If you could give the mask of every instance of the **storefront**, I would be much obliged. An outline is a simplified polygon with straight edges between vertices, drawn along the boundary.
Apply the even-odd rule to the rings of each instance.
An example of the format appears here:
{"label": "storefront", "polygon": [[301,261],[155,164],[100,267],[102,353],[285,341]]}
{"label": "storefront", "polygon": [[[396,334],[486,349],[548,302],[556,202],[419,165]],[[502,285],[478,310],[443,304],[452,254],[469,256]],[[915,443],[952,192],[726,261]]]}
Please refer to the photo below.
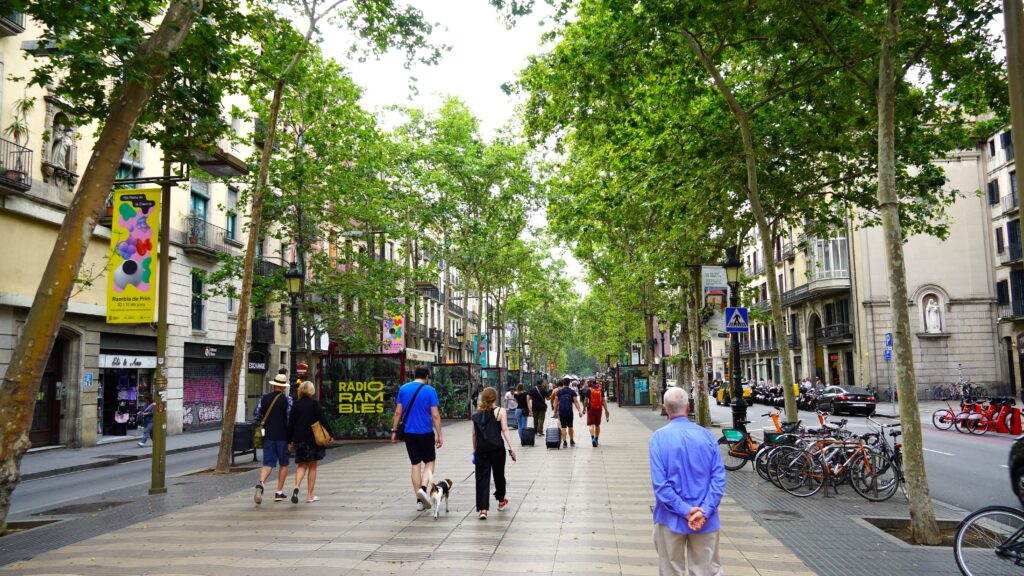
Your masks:
{"label": "storefront", "polygon": [[183,431],[194,431],[219,427],[223,419],[226,378],[231,366],[233,351],[233,346],[225,346],[186,342],[184,346],[183,399],[182,417]]}
{"label": "storefront", "polygon": [[[137,428],[136,415],[143,406],[144,399],[150,396],[156,365],[156,343],[153,337],[102,332],[100,352],[98,357],[99,383],[96,396],[97,410],[97,437],[123,436]],[[90,373],[85,375],[87,381],[93,379]]]}

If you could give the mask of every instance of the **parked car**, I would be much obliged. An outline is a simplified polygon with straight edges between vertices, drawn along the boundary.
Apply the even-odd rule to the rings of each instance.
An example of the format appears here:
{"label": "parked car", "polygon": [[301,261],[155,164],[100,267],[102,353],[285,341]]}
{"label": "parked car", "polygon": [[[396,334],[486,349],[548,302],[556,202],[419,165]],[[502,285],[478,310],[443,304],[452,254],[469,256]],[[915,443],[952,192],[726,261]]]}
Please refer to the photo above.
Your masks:
{"label": "parked car", "polygon": [[1022,506],[1024,506],[1024,435],[1020,435],[1015,441],[1011,447],[1009,461],[1009,465],[1012,489],[1020,501]]}
{"label": "parked car", "polygon": [[[721,405],[729,405],[731,401],[730,391],[727,386],[723,386],[718,391],[716,395],[716,404]],[[751,398],[752,387],[748,384],[742,384],[743,392],[743,396],[746,400]]]}
{"label": "parked car", "polygon": [[869,414],[874,413],[876,406],[876,397],[869,391],[862,388],[843,386],[826,386],[817,399],[817,409],[834,414],[838,414],[842,412]]}

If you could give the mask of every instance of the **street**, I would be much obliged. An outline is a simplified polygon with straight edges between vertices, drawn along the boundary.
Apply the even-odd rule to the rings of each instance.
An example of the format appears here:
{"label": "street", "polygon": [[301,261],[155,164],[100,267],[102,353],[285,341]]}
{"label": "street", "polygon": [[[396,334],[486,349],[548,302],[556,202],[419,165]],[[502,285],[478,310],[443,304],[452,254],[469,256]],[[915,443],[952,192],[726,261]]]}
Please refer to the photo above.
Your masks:
{"label": "street", "polygon": [[[934,499],[967,511],[991,505],[1019,506],[1020,503],[1011,491],[1007,462],[1010,445],[1015,437],[1003,434],[989,433],[983,436],[973,436],[962,434],[953,429],[946,431],[936,429],[931,422],[929,409],[922,419],[922,425],[926,467],[930,490]],[[762,415],[776,409],[760,404],[748,406],[749,431],[754,432],[773,427],[771,419]],[[865,416],[844,415],[831,417],[833,424],[844,418],[849,421],[848,428],[855,433],[864,433],[876,428],[869,424]],[[731,426],[731,407],[718,406],[711,400],[712,419],[726,427]],[[805,426],[818,427],[817,413],[800,410],[800,419]],[[887,424],[896,421],[888,418],[875,418]]]}

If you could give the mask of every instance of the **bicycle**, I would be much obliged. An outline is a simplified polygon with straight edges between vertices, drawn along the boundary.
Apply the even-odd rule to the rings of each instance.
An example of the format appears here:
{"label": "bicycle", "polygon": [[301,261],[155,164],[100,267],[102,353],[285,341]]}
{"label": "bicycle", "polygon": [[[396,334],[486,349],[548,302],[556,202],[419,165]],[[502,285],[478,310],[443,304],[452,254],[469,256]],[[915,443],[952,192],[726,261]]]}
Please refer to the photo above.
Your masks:
{"label": "bicycle", "polygon": [[[879,432],[864,434],[863,439],[871,450],[882,454],[885,458],[877,463],[879,470],[878,475],[871,478],[873,482],[879,478],[885,478],[884,474],[889,471],[884,468],[886,464],[891,463],[894,474],[890,481],[896,486],[901,489],[906,500],[909,501],[909,497],[906,487],[906,481],[902,466],[902,445],[895,440],[902,434],[899,423],[885,425],[874,420],[869,416],[866,420],[879,428]],[[873,501],[886,501],[895,494],[895,488],[887,482],[883,482],[876,485],[870,484],[862,486],[864,492],[858,492],[864,497]],[[886,429],[890,429],[887,435],[892,439],[892,447],[886,437]]]}
{"label": "bicycle", "polygon": [[1024,511],[1006,506],[989,506],[971,513],[959,524],[954,540],[954,552],[958,568],[966,576],[1019,576],[1024,570]]}

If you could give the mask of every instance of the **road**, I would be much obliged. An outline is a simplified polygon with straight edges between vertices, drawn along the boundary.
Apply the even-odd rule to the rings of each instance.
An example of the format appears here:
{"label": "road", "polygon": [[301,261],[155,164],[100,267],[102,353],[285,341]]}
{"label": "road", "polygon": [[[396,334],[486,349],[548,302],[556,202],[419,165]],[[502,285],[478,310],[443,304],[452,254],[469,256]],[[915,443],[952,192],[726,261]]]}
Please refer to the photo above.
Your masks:
{"label": "road", "polygon": [[[932,497],[940,501],[970,511],[986,506],[998,504],[1020,507],[1020,503],[1011,491],[1007,460],[1013,436],[990,433],[983,436],[970,436],[959,433],[954,429],[944,432],[933,427],[930,417],[922,423],[926,470]],[[753,422],[747,427],[753,432],[773,427],[771,419],[761,416],[773,408],[760,404],[748,407],[748,419]],[[858,433],[868,432],[871,428],[865,417],[844,415],[840,417],[832,417],[832,423],[843,417],[849,420],[848,429]],[[731,408],[717,405],[711,400],[711,411],[713,420],[727,426],[731,421]],[[799,417],[805,425],[817,426],[816,413],[801,411]],[[889,424],[896,420],[881,419]]]}
{"label": "road", "polygon": [[[77,500],[118,491],[134,494],[149,487],[151,479],[151,460],[146,459],[46,478],[21,482],[13,493],[10,513],[12,517],[30,514],[52,509]],[[176,477],[211,468],[217,459],[217,447],[168,455],[166,462],[166,483],[171,485]],[[246,457],[238,461],[239,466],[248,466]]]}

